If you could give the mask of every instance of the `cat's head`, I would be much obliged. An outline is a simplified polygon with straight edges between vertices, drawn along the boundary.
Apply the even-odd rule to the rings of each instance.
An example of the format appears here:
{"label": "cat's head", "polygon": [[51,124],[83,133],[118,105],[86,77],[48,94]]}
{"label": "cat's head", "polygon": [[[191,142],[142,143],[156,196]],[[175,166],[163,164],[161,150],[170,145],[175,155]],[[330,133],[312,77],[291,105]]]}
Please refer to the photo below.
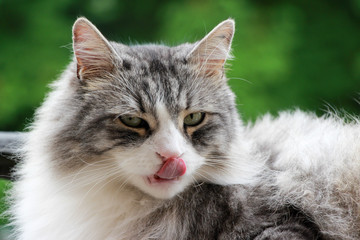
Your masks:
{"label": "cat's head", "polygon": [[226,179],[227,170],[232,166],[230,161],[240,124],[237,113],[233,94],[228,86],[224,71],[224,64],[228,58],[234,31],[234,20],[227,20],[221,23],[200,41],[193,44],[185,44],[174,47],[158,45],[147,45],[129,46],[107,41],[99,31],[86,19],[80,18],[75,23],[73,29],[73,38],[74,60],[60,80],[51,100],[52,113],[48,113],[57,124],[54,131],[56,137],[50,143],[59,167],[75,172],[89,164],[98,165],[98,169],[89,174],[89,180],[108,176],[112,184],[118,184],[120,188],[125,184],[135,187],[157,198],[170,198],[183,190],[187,186],[198,181],[215,181],[222,173]]}

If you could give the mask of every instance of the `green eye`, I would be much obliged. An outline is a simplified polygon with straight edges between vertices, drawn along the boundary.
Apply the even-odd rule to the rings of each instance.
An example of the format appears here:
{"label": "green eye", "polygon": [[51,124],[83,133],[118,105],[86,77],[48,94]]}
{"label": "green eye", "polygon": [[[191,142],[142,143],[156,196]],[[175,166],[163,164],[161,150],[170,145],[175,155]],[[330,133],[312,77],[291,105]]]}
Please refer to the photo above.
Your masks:
{"label": "green eye", "polygon": [[205,114],[206,113],[200,112],[194,112],[196,113],[192,113],[188,115],[184,118],[184,124],[187,126],[194,126],[198,125],[203,121]]}
{"label": "green eye", "polygon": [[129,115],[119,116],[120,121],[125,125],[129,127],[136,128],[144,127],[144,125],[145,121],[142,119],[141,118]]}

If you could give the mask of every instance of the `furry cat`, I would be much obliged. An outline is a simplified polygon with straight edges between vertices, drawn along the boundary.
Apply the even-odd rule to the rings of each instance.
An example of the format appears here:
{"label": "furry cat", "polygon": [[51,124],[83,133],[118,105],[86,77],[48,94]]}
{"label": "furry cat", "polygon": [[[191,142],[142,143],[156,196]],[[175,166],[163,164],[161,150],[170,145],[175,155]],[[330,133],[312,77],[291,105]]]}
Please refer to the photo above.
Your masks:
{"label": "furry cat", "polygon": [[320,118],[300,111],[284,112],[275,119],[268,115],[249,125],[244,125],[239,118],[232,93],[228,85],[223,66],[229,57],[234,30],[234,20],[227,20],[221,23],[200,41],[193,44],[187,43],[174,47],[155,45],[128,46],[108,41],[86,18],[78,18],[73,27],[73,42],[74,58],[58,81],[52,85],[53,89],[37,112],[24,149],[24,160],[17,167],[14,186],[11,195],[11,214],[15,230],[14,238],[24,240],[51,240],[188,239],[360,239],[360,122],[355,117],[349,124],[334,115]]}

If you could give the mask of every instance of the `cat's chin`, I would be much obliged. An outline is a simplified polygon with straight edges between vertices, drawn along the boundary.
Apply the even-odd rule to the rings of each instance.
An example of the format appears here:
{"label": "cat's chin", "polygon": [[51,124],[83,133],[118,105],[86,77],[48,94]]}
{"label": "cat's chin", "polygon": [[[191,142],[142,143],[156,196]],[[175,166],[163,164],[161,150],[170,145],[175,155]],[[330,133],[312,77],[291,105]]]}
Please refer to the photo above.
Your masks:
{"label": "cat's chin", "polygon": [[171,184],[175,184],[179,181],[179,177],[171,178],[172,179],[167,179],[161,178],[156,175],[154,175],[146,177],[148,182],[148,184],[153,185],[158,184],[162,185]]}
{"label": "cat's chin", "polygon": [[140,183],[135,184],[139,189],[151,196],[160,199],[168,199],[173,197],[184,190],[188,184],[187,178],[185,177],[178,177],[171,179],[165,179],[159,178],[155,175],[151,175],[153,176],[146,176],[142,178],[142,182]]}

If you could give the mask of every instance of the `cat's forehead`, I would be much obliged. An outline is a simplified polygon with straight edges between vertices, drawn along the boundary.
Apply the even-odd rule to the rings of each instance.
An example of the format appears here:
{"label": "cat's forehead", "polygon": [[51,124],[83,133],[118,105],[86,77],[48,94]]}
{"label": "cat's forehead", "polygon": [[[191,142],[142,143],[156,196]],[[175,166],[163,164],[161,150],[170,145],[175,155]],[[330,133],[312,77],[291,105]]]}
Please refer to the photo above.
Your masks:
{"label": "cat's forehead", "polygon": [[121,58],[126,61],[126,58],[130,58],[133,64],[148,63],[150,63],[155,60],[161,60],[162,63],[176,62],[179,64],[184,61],[191,50],[194,46],[194,44],[188,44],[190,43],[182,44],[177,46],[171,47],[163,45],[153,44],[136,45],[128,46],[112,42],[112,45],[120,57]]}
{"label": "cat's forehead", "polygon": [[120,58],[122,65],[118,70],[118,76],[122,77],[115,84],[125,80],[127,84],[127,99],[135,102],[134,106],[144,112],[156,113],[156,107],[160,103],[167,106],[170,113],[175,115],[180,111],[189,106],[188,96],[189,90],[188,82],[191,77],[191,68],[186,61],[185,58],[190,48],[190,44],[176,47],[170,47],[155,45],[145,45],[128,47],[114,44]]}
{"label": "cat's forehead", "polygon": [[[225,82],[219,81],[212,81],[208,79],[202,79],[192,64],[186,61],[186,56],[193,47],[193,44],[185,44],[174,47],[170,47],[158,45],[150,45],[128,46],[112,43],[118,54],[120,65],[114,78],[109,85],[109,89],[119,91],[110,98],[114,109],[120,109],[126,112],[137,112],[150,114],[156,117],[159,105],[166,106],[168,113],[174,118],[178,117],[179,113],[186,111],[203,111],[216,112],[220,111],[226,103],[222,103],[225,97],[229,94]],[[108,95],[102,99],[109,99]]]}

